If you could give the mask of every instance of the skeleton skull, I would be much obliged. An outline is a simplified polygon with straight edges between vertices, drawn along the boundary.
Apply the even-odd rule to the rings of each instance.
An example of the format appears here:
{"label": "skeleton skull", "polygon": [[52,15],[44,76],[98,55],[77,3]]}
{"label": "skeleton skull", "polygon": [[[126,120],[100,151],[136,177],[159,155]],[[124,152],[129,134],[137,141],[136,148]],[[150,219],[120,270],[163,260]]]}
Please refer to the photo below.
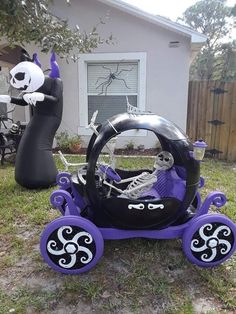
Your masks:
{"label": "skeleton skull", "polygon": [[25,92],[33,92],[43,85],[44,81],[45,78],[42,70],[35,64],[31,62],[26,61],[22,62],[21,62],[14,67],[10,72],[11,77],[10,82],[10,83],[14,88],[22,90]]}
{"label": "skeleton skull", "polygon": [[17,134],[20,130],[20,128],[18,124],[14,123],[13,123],[9,131],[11,134]]}
{"label": "skeleton skull", "polygon": [[170,169],[173,165],[174,163],[174,159],[172,155],[172,154],[167,151],[162,151],[157,155],[154,166],[157,170],[166,170]]}

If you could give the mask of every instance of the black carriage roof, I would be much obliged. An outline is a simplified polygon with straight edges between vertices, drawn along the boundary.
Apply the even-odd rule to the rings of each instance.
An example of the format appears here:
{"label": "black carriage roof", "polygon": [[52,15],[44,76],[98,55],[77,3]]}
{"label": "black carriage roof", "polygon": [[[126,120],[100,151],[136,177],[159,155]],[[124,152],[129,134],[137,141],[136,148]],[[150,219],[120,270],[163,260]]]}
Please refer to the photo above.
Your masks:
{"label": "black carriage roof", "polygon": [[100,131],[101,136],[105,135],[106,133],[110,133],[111,129],[118,134],[122,132],[134,129],[143,129],[148,130],[154,132],[158,136],[164,137],[169,140],[183,140],[187,139],[186,134],[176,125],[172,122],[164,118],[154,114],[138,114],[122,113],[124,114],[119,114],[112,117],[105,122],[102,127]]}
{"label": "black carriage roof", "polygon": [[105,210],[101,200],[101,197],[97,189],[95,177],[97,162],[103,148],[111,138],[125,131],[136,129],[142,129],[151,131],[156,135],[160,142],[162,150],[168,151],[174,156],[175,166],[184,168],[184,176],[186,183],[186,192],[179,212],[179,216],[189,207],[195,196],[199,184],[200,170],[199,162],[194,159],[190,153],[192,150],[192,145],[183,131],[173,123],[164,118],[161,117],[154,114],[137,114],[123,113],[112,117],[106,121],[103,125],[98,128],[98,135],[92,136],[87,154],[88,165],[86,179],[86,193],[92,205],[96,210],[101,212]]}

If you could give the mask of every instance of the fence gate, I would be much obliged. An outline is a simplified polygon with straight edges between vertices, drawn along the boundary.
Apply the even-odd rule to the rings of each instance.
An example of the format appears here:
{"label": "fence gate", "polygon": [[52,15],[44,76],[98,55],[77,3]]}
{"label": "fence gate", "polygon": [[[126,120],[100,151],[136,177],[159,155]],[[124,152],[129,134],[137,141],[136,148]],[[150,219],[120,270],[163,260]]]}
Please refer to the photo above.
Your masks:
{"label": "fence gate", "polygon": [[207,142],[208,146],[208,153],[217,158],[232,161],[236,161],[236,82],[201,81],[190,81],[189,84],[188,109],[187,126],[187,133],[192,141],[201,138]]}

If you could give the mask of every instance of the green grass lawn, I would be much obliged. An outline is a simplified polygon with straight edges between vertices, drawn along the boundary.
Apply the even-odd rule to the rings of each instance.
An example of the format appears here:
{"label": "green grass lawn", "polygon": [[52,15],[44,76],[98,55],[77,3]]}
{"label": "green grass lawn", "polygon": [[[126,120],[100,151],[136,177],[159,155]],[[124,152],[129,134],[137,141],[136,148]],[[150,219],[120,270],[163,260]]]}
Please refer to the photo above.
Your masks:
{"label": "green grass lawn", "polygon": [[[14,178],[14,167],[8,164],[0,168],[0,282],[0,313],[92,313],[157,313],[200,313],[200,309],[204,309],[206,313],[236,313],[236,260],[235,256],[219,267],[212,269],[202,269],[189,263],[182,252],[180,240],[162,240],[134,239],[118,241],[106,241],[104,255],[96,267],[87,273],[75,276],[67,276],[54,272],[43,262],[38,247],[40,235],[47,223],[60,215],[49,204],[49,196],[55,188],[39,191],[26,190],[15,183]],[[227,215],[236,222],[236,166],[232,164],[207,159],[202,165],[202,176],[206,179],[206,184],[202,191],[203,198],[210,191],[219,190],[225,193],[228,200],[227,205],[217,210]],[[153,165],[153,158],[136,158],[120,159],[118,161],[118,166],[126,168],[145,168]],[[58,168],[63,170],[62,164],[57,160]]]}

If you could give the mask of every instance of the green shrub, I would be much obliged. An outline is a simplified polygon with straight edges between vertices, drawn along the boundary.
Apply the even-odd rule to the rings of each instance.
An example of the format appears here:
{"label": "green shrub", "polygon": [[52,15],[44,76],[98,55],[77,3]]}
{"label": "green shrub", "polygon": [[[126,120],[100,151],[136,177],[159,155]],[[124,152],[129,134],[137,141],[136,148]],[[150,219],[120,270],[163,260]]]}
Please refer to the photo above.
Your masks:
{"label": "green shrub", "polygon": [[79,135],[70,136],[67,131],[64,131],[59,133],[55,136],[57,143],[57,147],[64,152],[74,152],[74,147],[81,147],[81,139]]}
{"label": "green shrub", "polygon": [[125,147],[126,147],[127,150],[133,150],[134,148],[134,143],[132,140],[128,142]]}

